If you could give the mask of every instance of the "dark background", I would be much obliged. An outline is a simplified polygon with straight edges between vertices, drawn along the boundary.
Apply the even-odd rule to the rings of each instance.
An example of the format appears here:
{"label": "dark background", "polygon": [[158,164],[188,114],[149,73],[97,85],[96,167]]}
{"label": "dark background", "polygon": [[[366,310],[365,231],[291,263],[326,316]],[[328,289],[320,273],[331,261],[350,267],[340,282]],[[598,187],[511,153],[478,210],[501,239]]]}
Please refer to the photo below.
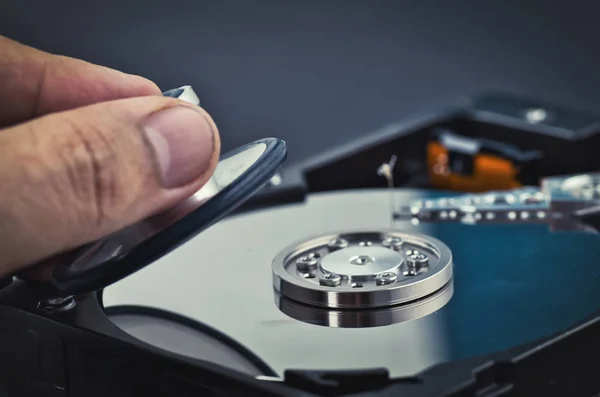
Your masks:
{"label": "dark background", "polygon": [[84,2],[12,0],[0,2],[0,33],[41,49],[72,56],[149,77],[164,90],[186,84],[192,84],[221,129],[224,150],[264,136],[278,136],[289,141],[290,161],[298,160],[398,120],[452,103],[459,97],[483,90],[496,89],[533,96],[570,106],[596,111],[600,100],[599,1],[441,1],[311,0],[116,1]]}

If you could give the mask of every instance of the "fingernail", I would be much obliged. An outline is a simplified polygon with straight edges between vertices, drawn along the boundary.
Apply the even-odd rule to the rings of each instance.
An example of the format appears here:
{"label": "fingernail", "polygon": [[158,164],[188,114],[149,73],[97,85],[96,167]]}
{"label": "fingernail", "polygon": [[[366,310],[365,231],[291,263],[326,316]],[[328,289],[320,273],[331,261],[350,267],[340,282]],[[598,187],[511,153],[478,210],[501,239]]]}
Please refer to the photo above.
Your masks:
{"label": "fingernail", "polygon": [[178,106],[160,111],[151,115],[145,120],[143,127],[147,140],[153,149],[162,179],[163,186],[167,188],[174,188],[184,186],[202,175],[209,163],[214,149],[212,128],[205,116],[199,111],[182,106]]}

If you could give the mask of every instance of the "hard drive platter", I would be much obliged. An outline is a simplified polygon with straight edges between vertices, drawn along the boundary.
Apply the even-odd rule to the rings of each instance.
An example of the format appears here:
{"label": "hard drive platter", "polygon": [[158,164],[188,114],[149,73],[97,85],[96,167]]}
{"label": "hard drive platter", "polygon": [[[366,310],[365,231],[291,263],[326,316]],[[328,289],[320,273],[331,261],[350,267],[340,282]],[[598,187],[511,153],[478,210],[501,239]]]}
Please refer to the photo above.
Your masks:
{"label": "hard drive platter", "polygon": [[[389,190],[375,189],[312,194],[303,202],[234,215],[220,222],[148,267],[104,289],[102,302],[115,323],[128,333],[154,346],[213,362],[255,375],[282,376],[286,369],[342,370],[387,367],[391,377],[411,376],[439,363],[495,353],[548,337],[577,324],[600,308],[600,290],[594,281],[600,274],[597,235],[580,232],[551,232],[546,224],[465,225],[459,223],[414,224],[406,220],[391,221],[390,202],[400,204],[435,197],[442,193],[417,189],[395,189],[393,199]],[[181,334],[148,331],[156,316],[188,322],[197,339],[184,340]],[[278,288],[282,285],[276,269],[298,266],[286,274],[305,275],[290,281],[301,295],[286,295],[291,290]],[[389,281],[362,277],[374,269],[381,274],[390,273],[399,287],[409,285],[411,288],[389,289]],[[317,256],[319,268],[341,276],[336,280],[323,280],[324,273],[310,276],[311,260]],[[414,265],[413,251],[429,259],[422,267]],[[353,247],[326,248],[337,237]],[[402,249],[392,249],[394,235],[405,244]],[[392,258],[390,263],[403,263],[402,267],[386,266],[383,258]],[[387,307],[381,299],[394,297]],[[393,255],[403,256],[394,262]],[[335,292],[317,293],[329,289]]]}

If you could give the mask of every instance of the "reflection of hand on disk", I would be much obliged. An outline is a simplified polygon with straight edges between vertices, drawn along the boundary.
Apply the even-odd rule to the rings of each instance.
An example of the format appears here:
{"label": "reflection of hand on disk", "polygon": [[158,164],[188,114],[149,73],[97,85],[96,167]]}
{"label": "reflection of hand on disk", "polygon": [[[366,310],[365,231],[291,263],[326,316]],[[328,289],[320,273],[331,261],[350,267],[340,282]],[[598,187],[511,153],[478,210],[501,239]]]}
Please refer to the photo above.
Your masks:
{"label": "reflection of hand on disk", "polygon": [[199,107],[173,98],[164,98],[156,85],[145,79],[74,59],[47,54],[0,37],[0,127],[0,166],[0,275],[6,275],[32,264],[95,240],[172,206],[195,193],[212,176],[219,157],[220,143],[218,131],[209,115]]}

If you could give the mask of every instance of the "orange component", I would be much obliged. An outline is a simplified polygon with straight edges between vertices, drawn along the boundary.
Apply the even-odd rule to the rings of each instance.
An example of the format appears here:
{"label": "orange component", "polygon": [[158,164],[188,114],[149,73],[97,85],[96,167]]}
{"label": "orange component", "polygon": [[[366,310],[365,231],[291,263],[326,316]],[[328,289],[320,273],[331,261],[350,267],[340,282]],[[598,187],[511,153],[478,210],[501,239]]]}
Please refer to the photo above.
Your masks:
{"label": "orange component", "polygon": [[430,179],[433,186],[437,188],[471,192],[483,192],[491,190],[499,190],[519,188],[523,185],[516,179],[519,171],[510,160],[489,154],[477,154],[473,159],[473,173],[468,175],[457,173],[452,171],[449,164],[449,154],[447,149],[443,145],[438,142],[429,142],[427,153],[428,168]]}

